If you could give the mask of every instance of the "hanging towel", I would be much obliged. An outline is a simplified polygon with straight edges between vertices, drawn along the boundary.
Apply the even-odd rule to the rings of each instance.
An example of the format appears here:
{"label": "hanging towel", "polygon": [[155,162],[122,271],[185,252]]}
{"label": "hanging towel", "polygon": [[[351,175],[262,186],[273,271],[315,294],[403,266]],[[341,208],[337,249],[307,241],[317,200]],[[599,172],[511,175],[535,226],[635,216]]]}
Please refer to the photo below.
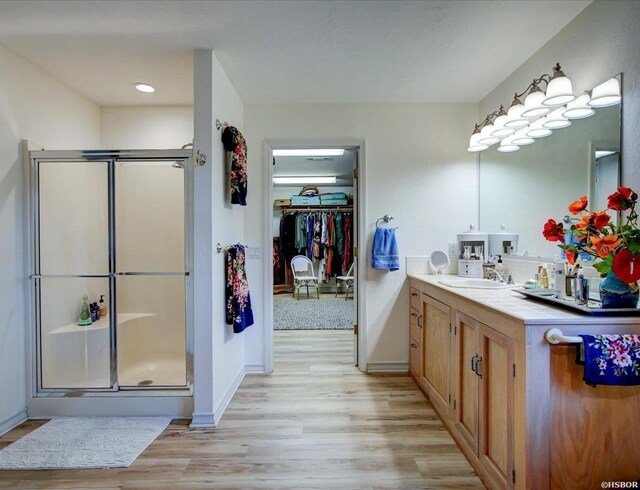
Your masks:
{"label": "hanging towel", "polygon": [[598,384],[606,385],[629,386],[640,385],[640,335],[634,334],[614,335],[608,334],[599,335],[580,335],[583,341],[579,348],[579,363],[584,364],[584,373],[583,380],[588,384],[594,387]]}
{"label": "hanging towel", "polygon": [[377,227],[374,237],[372,252],[372,267],[375,269],[387,269],[390,271],[395,271],[399,269],[400,262],[399,257],[397,243],[395,235],[395,229],[391,228],[385,228]]}
{"label": "hanging towel", "polygon": [[226,300],[226,323],[233,326],[234,333],[240,333],[249,326],[253,325],[254,321],[252,312],[249,288],[245,268],[245,255],[244,246],[237,244],[228,249],[226,255],[226,286],[225,290]]}
{"label": "hanging towel", "polygon": [[225,150],[231,154],[231,167],[228,178],[231,197],[231,203],[246,206],[247,186],[247,148],[245,140],[243,136],[238,129],[232,126],[226,126],[223,131],[221,137]]}

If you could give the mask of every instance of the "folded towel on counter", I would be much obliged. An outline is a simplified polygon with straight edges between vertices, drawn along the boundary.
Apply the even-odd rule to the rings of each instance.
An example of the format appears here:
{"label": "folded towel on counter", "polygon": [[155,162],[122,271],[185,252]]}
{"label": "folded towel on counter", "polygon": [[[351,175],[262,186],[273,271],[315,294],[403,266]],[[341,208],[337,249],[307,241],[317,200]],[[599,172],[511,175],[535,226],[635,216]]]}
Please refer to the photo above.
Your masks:
{"label": "folded towel on counter", "polygon": [[385,228],[377,227],[374,237],[372,252],[372,267],[375,269],[382,269],[391,271],[395,271],[399,269],[400,263],[396,238],[395,233],[395,229],[391,228]]}
{"label": "folded towel on counter", "polygon": [[584,373],[583,380],[588,384],[594,387],[599,384],[606,385],[629,386],[640,385],[640,334],[600,334],[598,335],[579,335],[583,340],[579,347],[579,355],[578,362],[584,365]]}

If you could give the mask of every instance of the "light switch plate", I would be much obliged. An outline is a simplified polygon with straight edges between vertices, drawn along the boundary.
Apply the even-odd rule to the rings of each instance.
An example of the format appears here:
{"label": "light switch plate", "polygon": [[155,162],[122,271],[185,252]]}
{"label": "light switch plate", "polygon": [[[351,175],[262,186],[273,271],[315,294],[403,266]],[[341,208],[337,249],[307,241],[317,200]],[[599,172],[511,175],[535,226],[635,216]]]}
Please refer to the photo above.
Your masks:
{"label": "light switch plate", "polygon": [[456,256],[458,252],[457,251],[457,242],[451,242],[449,243],[449,247],[448,254],[450,258],[452,258]]}

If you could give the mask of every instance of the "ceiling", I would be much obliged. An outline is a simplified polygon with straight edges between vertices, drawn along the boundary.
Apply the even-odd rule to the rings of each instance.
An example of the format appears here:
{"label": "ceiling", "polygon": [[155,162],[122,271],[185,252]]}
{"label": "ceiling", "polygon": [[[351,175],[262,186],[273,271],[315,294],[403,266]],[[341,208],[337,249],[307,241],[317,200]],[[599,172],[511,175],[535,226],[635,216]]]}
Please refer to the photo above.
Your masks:
{"label": "ceiling", "polygon": [[[275,164],[273,167],[273,177],[286,176],[337,176],[336,184],[322,184],[321,187],[340,186],[353,186],[353,171],[356,158],[356,149],[345,149],[344,155],[339,156],[310,159],[307,157],[297,157],[283,156],[275,157]],[[295,187],[302,187],[303,184],[273,184],[278,186]]]}
{"label": "ceiling", "polygon": [[[192,104],[192,49],[212,47],[243,101],[248,104],[291,103],[381,103],[478,102],[577,15],[590,1],[577,0],[561,1],[534,0],[508,1],[199,1],[0,1],[0,44],[36,64],[99,105]],[[153,95],[139,94],[131,86],[139,80],[153,84],[157,90]]]}

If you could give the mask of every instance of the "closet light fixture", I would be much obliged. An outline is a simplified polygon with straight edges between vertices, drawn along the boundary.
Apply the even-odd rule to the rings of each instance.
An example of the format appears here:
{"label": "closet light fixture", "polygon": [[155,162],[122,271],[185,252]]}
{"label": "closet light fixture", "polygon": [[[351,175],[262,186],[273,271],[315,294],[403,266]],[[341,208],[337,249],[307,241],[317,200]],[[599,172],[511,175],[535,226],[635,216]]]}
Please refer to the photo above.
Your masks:
{"label": "closet light fixture", "polygon": [[605,107],[615,105],[620,103],[621,99],[620,86],[619,82],[616,78],[612,78],[592,89],[591,99],[588,103],[589,106],[594,107]]}
{"label": "closet light fixture", "polygon": [[289,156],[310,157],[333,156],[342,156],[346,150],[343,149],[273,149],[273,156],[277,157],[280,156]]}
{"label": "closet light fixture", "polygon": [[155,88],[148,84],[139,82],[134,84],[133,84],[136,89],[137,90],[144,93],[151,93],[155,92]]}
{"label": "closet light fixture", "polygon": [[554,110],[545,117],[543,122],[542,127],[549,129],[559,129],[568,127],[572,124],[563,114],[566,110],[565,105]]}
{"label": "closet light fixture", "polygon": [[566,105],[566,109],[562,114],[565,118],[572,119],[581,119],[589,117],[595,113],[595,110],[589,106],[590,96],[586,93],[578,97],[573,101]]}
{"label": "closet light fixture", "polygon": [[566,104],[572,101],[576,98],[572,91],[572,85],[570,80],[564,73],[561,68],[559,63],[557,63],[553,70],[551,78],[547,86],[546,97],[542,103],[544,106],[554,106]]}
{"label": "closet light fixture", "polygon": [[335,184],[337,179],[336,176],[307,176],[309,177],[301,176],[285,176],[281,177],[273,177],[273,183],[276,184]]}

